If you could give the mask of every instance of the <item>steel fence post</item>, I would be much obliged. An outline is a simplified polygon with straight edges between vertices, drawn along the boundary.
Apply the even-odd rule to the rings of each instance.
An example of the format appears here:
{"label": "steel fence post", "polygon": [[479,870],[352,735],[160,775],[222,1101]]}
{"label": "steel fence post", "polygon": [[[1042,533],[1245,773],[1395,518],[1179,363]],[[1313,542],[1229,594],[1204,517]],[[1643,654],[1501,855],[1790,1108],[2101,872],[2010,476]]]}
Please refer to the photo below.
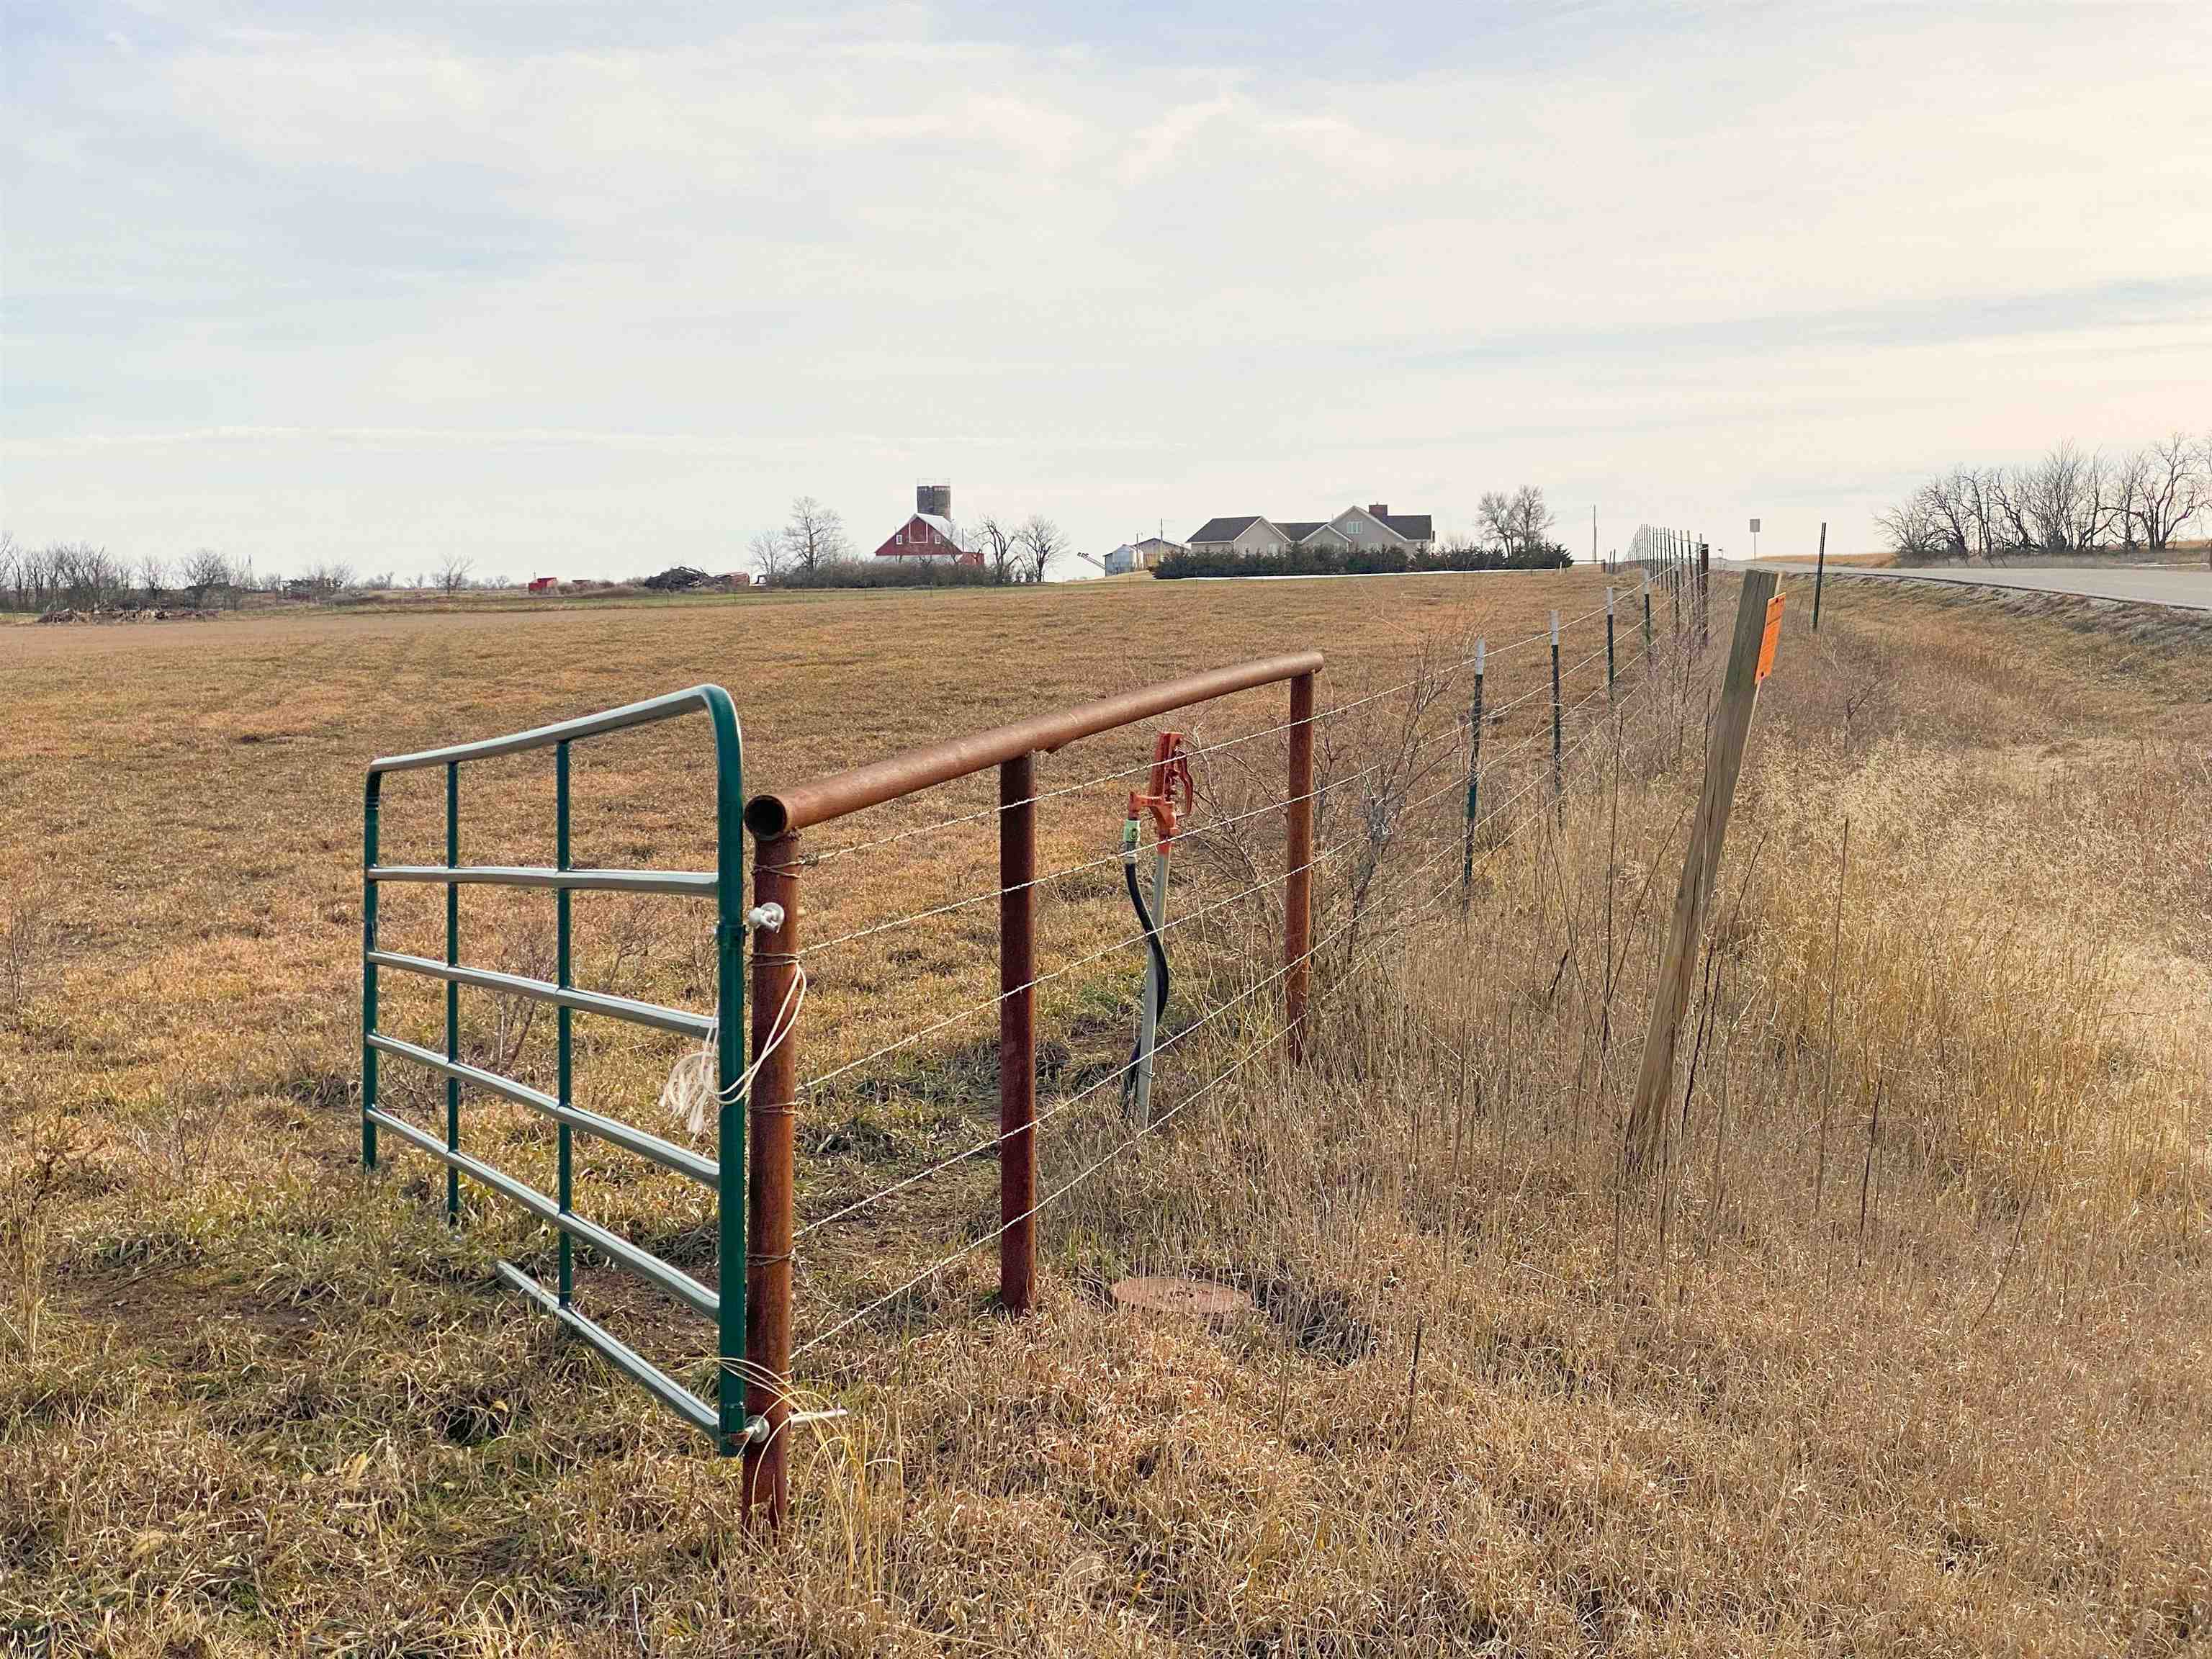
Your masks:
{"label": "steel fence post", "polygon": [[1616,599],[1614,587],[1608,586],[1606,591],[1606,635],[1607,694],[1609,706],[1615,701],[1615,617]]}
{"label": "steel fence post", "polygon": [[1285,812],[1286,831],[1284,938],[1285,1052],[1293,1064],[1304,1058],[1310,975],[1314,787],[1313,724],[1316,674],[1310,672],[1295,676],[1291,682]]}
{"label": "steel fence post", "polygon": [[1700,535],[1697,545],[1697,608],[1700,651],[1708,648],[1710,642],[1709,592],[1710,576],[1710,545]]}
{"label": "steel fence post", "polygon": [[1560,674],[1560,647],[1559,612],[1554,609],[1550,615],[1551,693],[1552,726],[1552,771],[1555,810],[1555,823],[1563,820],[1563,715]]}
{"label": "steel fence post", "polygon": [[1825,552],[1827,525],[1822,520],[1820,534],[1819,548],[1816,562],[1816,572],[1812,623],[1812,630],[1816,634],[1819,630],[1825,569]]}
{"label": "steel fence post", "polygon": [[787,1419],[792,1341],[792,1267],[794,1237],[794,1123],[798,1060],[794,988],[799,975],[799,836],[790,832],[757,843],[753,893],[764,924],[775,906],[781,913],[774,927],[763,926],[757,936],[750,966],[752,982],[751,1033],[754,1073],[746,1113],[750,1136],[749,1239],[745,1267],[745,1407],[748,1424],[757,1419],[761,1431],[745,1437],[742,1492],[746,1515],[773,1527],[781,1524],[788,1505]]}
{"label": "steel fence post", "polygon": [[1470,902],[1475,832],[1480,815],[1480,781],[1486,640],[1479,637],[1475,644],[1474,683],[1469,717],[1470,743],[1462,850],[1462,911]]}
{"label": "steel fence post", "polygon": [[1035,1128],[1036,1051],[1034,912],[1036,865],[1034,752],[1026,752],[1002,763],[1000,768],[1000,1268],[1001,1303],[1010,1314],[1025,1314],[1032,1309],[1035,1276],[1036,1162]]}

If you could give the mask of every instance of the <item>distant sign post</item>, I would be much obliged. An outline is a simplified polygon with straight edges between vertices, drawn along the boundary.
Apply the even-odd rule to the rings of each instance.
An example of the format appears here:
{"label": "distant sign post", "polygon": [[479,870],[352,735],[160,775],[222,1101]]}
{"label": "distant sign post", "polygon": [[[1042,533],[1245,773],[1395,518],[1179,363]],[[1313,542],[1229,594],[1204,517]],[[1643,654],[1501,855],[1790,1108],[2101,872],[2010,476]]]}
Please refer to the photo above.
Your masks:
{"label": "distant sign post", "polygon": [[1761,527],[1761,520],[1753,516],[1749,521],[1749,530],[1753,539],[1753,558],[1757,558],[1757,538]]}

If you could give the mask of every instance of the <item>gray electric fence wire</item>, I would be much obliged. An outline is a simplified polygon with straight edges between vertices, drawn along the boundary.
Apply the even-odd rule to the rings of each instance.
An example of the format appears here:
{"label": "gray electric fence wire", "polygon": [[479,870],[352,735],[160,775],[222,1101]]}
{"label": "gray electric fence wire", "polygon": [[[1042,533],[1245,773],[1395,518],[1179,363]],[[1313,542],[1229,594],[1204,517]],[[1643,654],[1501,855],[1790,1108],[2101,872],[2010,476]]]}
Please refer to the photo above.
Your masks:
{"label": "gray electric fence wire", "polygon": [[[1024,1221],[1032,1218],[1203,1098],[1277,1041],[1277,1035],[1269,1032],[1178,1103],[1032,1204],[1029,1209],[970,1240],[896,1286],[805,1342],[793,1351],[793,1360],[830,1341]],[[1349,982],[1352,969],[1364,964],[1395,939],[1388,934],[1328,987],[1325,987],[1316,1000],[1324,1000],[1337,984]],[[1543,817],[1540,811],[1528,815],[1490,850],[1492,854],[1522,828]],[[1433,906],[1454,884],[1448,882],[1413,913],[1416,916]]]}
{"label": "gray electric fence wire", "polygon": [[[1021,986],[1005,990],[992,997],[970,1005],[804,1084],[801,1091],[811,1092],[849,1073],[908,1047],[1003,1003],[1007,997],[1066,975],[1076,969],[1144,942],[1146,935],[1136,934],[1074,959],[1055,969],[1036,975]],[[1289,872],[1274,874],[1224,897],[1163,924],[1157,931],[1164,933],[1217,912],[1229,905],[1282,882]],[[1352,835],[1316,854],[1307,868],[1316,868],[1354,844],[1360,837]],[[1462,780],[1455,776],[1447,786],[1407,805],[1405,814],[1464,787]],[[995,891],[979,895],[933,912],[920,913],[923,917],[999,896]],[[1547,735],[1540,732],[1521,740],[1499,754],[1500,761]],[[1578,752],[1594,733],[1605,728],[1597,726],[1565,752]],[[1509,799],[1508,805],[1521,799],[1539,785],[1532,782]],[[1071,866],[1071,871],[1120,860],[1118,853],[1111,860],[1093,860],[1091,866]],[[1282,803],[1273,803],[1243,816],[1256,816]],[[1594,691],[1577,702],[1577,709],[1593,699],[1598,693]],[[1312,793],[1322,795],[1331,785],[1324,785]],[[896,924],[885,924],[874,931],[883,931]],[[826,942],[830,944],[847,942],[842,939]],[[1227,821],[1214,821],[1217,828]],[[1339,784],[1351,780],[1336,780]]]}
{"label": "gray electric fence wire", "polygon": [[[1068,785],[890,833],[883,836],[806,855],[805,862],[810,867],[922,835],[996,816],[1013,807],[1042,802],[1148,772],[1152,763],[1149,760]],[[1185,751],[1187,758],[1196,758],[1289,730],[1304,721],[1286,721]],[[1310,719],[1315,725],[1419,684],[1417,678],[1314,714]],[[1497,658],[1549,638],[1548,628],[1488,649],[1489,657]],[[1458,659],[1439,672],[1446,681],[1474,662],[1473,656]],[[1601,605],[1560,624],[1565,629],[1603,612]]]}
{"label": "gray electric fence wire", "polygon": [[[1275,1041],[1272,1033],[1252,1046],[1167,1112],[1157,1117],[1035,1203],[1028,1210],[969,1241],[903,1283],[804,1343],[794,1352],[795,1358],[827,1342],[984,1245],[994,1241],[1014,1225],[1031,1218],[1210,1093]],[[1014,1134],[1036,1132],[1039,1127],[1091,1097],[1127,1067],[1127,1064],[1097,1079],[1028,1124],[984,1140],[962,1152],[850,1204],[800,1229],[799,1237],[854,1214],[999,1145]],[[1411,925],[1442,901],[1458,883],[1457,876],[1449,878],[1395,921],[1391,929],[1317,995],[1316,1003],[1327,1000],[1338,985],[1350,982],[1352,969],[1364,964],[1403,936]],[[1155,1054],[1194,1032],[1283,977],[1292,964],[1286,963],[1177,1033],[1155,1050]],[[1490,863],[1527,825],[1543,820],[1541,809],[1527,813],[1484,852],[1482,862]],[[1310,961],[1326,944],[1331,943],[1363,919],[1356,909],[1340,927],[1310,945],[1297,960]],[[1509,798],[1504,807],[1486,814],[1480,822],[1493,820],[1541,787],[1542,779],[1533,781]],[[1577,755],[1608,729],[1602,725],[1590,726],[1563,755]],[[1457,849],[1447,848],[1437,859],[1422,866],[1417,873],[1427,873],[1447,863]],[[1225,903],[1273,884],[1274,878],[1222,902]],[[1057,976],[1082,963],[1080,960],[1040,979]],[[1312,861],[1317,865],[1340,848],[1341,845]],[[1577,709],[1596,695],[1595,691],[1577,702]],[[807,1085],[810,1089],[829,1080],[827,1077]],[[1710,670],[1697,678],[1701,682],[1710,678]],[[1097,960],[1101,952],[1081,961]]]}
{"label": "gray electric fence wire", "polygon": [[[1041,887],[1074,875],[1122,861],[1123,853],[1118,851],[1042,874],[1029,881],[983,890],[936,906],[893,918],[804,946],[798,954],[807,957],[1030,889]],[[1283,809],[1298,801],[1313,799],[1382,769],[1392,763],[1389,757],[1353,774],[1325,781],[1306,793],[1273,800],[1241,813],[1179,828],[1177,840],[1190,840]],[[1422,747],[1451,733],[1444,733],[1423,741]]]}
{"label": "gray electric fence wire", "polygon": [[[1002,1003],[1010,996],[1060,978],[1079,968],[1145,942],[1149,935],[1139,933],[1077,958],[956,1012],[801,1085],[803,1091],[817,1091],[838,1078]],[[1206,905],[1165,921],[1153,930],[1154,934],[1166,933],[1283,882],[1291,872],[1285,870]],[[1310,870],[1327,862],[1351,843],[1347,839],[1316,855],[1304,868]]]}

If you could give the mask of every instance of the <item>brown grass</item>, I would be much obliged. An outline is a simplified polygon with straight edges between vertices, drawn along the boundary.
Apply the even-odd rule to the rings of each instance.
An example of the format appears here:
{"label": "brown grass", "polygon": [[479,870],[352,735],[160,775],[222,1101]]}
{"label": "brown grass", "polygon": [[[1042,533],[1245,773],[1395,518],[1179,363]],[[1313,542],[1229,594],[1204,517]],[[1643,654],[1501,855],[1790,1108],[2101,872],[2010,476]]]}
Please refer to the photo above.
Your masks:
{"label": "brown grass", "polygon": [[[465,1652],[2176,1652],[2212,1626],[2207,1063],[2212,969],[2212,649],[2187,621],[1940,593],[1834,591],[1815,641],[1798,606],[1762,710],[1692,1024],[1698,1060],[1663,1203],[1618,1186],[1619,1127],[1694,769],[1701,703],[1633,703],[1617,742],[1590,704],[1565,822],[1492,838],[1470,908],[1400,933],[1452,805],[1376,843],[1346,781],[1322,805],[1326,916],[1374,859],[1370,959],[1325,955],[1314,1062],[1284,1071],[1259,997],[1169,1055],[1160,1098],[1181,1114],[1048,1212],[1044,1311],[1018,1327],[990,1314],[988,1249],[806,1357],[800,1384],[854,1413],[800,1446],[793,1525],[772,1544],[741,1534],[734,1480],[653,1405],[487,1282],[492,1253],[545,1260],[545,1239],[495,1205],[448,1235],[421,1159],[355,1175],[360,764],[371,754],[514,727],[710,678],[738,696],[756,787],[1190,666],[1319,642],[1333,701],[1408,677],[1425,642],[1510,639],[1592,602],[1596,579],[1569,576],[817,597],[649,608],[229,622],[187,633],[13,631],[0,638],[0,690],[15,712],[1,797],[0,1092],[0,1617],[82,1650]],[[804,1118],[802,1213],[817,1216],[971,1140],[989,1114],[988,1028],[969,1022],[831,1085]],[[811,1076],[990,992],[988,904],[825,953],[807,1009]],[[800,1285],[805,1336],[975,1235],[990,1209],[988,1170],[971,1165],[811,1238]],[[579,861],[691,863],[705,775],[665,728],[579,751]],[[807,933],[823,939],[976,890],[991,870],[988,818],[808,870]],[[660,903],[579,901],[581,981],[698,1003],[710,979],[696,928]],[[1134,963],[1120,957],[1054,982],[1043,1001],[1049,1100],[1105,1072],[1126,1043]],[[611,1156],[581,1156],[588,1212],[696,1270],[713,1262],[698,1199]],[[517,759],[466,781],[465,857],[538,861],[550,855],[550,764]],[[1127,1271],[1188,1272],[1244,1286],[1254,1311],[1216,1328],[1116,1312],[1103,1289]],[[1265,893],[1187,931],[1189,1007],[1231,997],[1273,928]],[[590,1030],[579,1099],[642,1119],[675,1047]],[[1127,932],[1110,866],[1050,889],[1041,919],[1049,963]],[[1280,856],[1267,821],[1192,848],[1173,912],[1238,890]],[[698,1328],[587,1268],[588,1305],[699,1381]],[[466,955],[514,967],[543,958],[546,904],[466,896]],[[1048,868],[1111,850],[1123,783],[1100,784],[1045,810]],[[386,855],[434,858],[442,820],[434,779],[393,783]],[[1048,1188],[1121,1142],[1110,1097],[1046,1138]],[[527,1178],[548,1179],[538,1126],[472,1102],[467,1133]],[[1266,799],[1280,740],[1255,739],[1206,773],[1213,811]],[[550,1039],[483,998],[466,1041],[542,1076]],[[810,837],[821,853],[988,803],[982,785]],[[1342,781],[1399,738],[1382,707],[1329,734],[1327,763]],[[1142,759],[1135,732],[1048,761],[1048,789]],[[434,954],[437,898],[388,903],[387,939]],[[1200,714],[1201,743],[1278,721],[1272,693]],[[423,988],[391,998],[402,1029],[428,1038],[442,1004]],[[1539,683],[1535,653],[1497,665],[1492,707]],[[1485,737],[1493,755],[1544,728],[1540,696]],[[1486,783],[1493,800],[1542,775],[1540,740]],[[1456,690],[1420,730],[1448,734]]]}

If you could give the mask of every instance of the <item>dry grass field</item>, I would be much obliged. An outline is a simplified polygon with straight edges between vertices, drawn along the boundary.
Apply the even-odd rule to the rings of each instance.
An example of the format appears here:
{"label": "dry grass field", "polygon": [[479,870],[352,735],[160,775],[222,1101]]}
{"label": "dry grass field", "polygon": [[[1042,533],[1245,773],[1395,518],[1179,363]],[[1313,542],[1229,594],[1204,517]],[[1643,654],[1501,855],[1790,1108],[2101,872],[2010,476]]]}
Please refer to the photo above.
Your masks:
{"label": "dry grass field", "polygon": [[[2188,1653],[2212,1635],[2212,627],[2148,611],[1844,584],[1811,636],[1800,592],[1761,705],[1677,1083],[1674,1157],[1655,1185],[1622,1181],[1620,1132],[1698,764],[1700,682],[1634,665],[1638,696],[1607,720],[1592,619],[1568,632],[1572,788],[1552,813],[1542,647],[1499,648],[1600,602],[1601,577],[1565,574],[775,597],[703,603],[242,619],[196,627],[0,629],[0,1633],[70,1652],[458,1654]],[[808,835],[800,1185],[799,1387],[851,1414],[802,1437],[784,1534],[744,1532],[734,1468],[490,1279],[495,1255],[546,1267],[545,1231],[481,1194],[450,1233],[438,1173],[403,1150],[372,1180],[357,1170],[360,781],[369,757],[518,728],[711,678],[735,696],[755,790],[1175,672],[1308,646],[1328,652],[1324,707],[1381,695],[1323,728],[1320,983],[1307,1064],[1285,1066],[1253,980],[1276,946],[1279,690],[1195,711],[1203,818],[1224,824],[1178,856],[1178,1005],[1158,1133],[1131,1145],[1110,1088],[1060,1115],[1042,1140],[1047,1190],[1095,1166],[1042,1219],[1042,1310],[1018,1324],[994,1313],[988,1248],[840,1329],[994,1215],[988,1165],[974,1160],[842,1216],[868,1193],[951,1158],[992,1122],[993,906],[994,835],[988,778]],[[1044,1109],[1108,1079],[1127,1044],[1137,965],[1113,851],[1137,728],[1041,762],[1041,863],[1075,870],[1040,893]],[[576,862],[700,867],[710,849],[698,728],[677,724],[577,747]],[[705,920],[676,899],[578,898],[579,982],[702,1007],[712,981]],[[579,1140],[580,1209],[699,1273],[714,1257],[697,1189]],[[538,753],[464,773],[466,861],[550,862],[551,763]],[[1492,821],[1464,908],[1456,895],[1457,660],[1489,639]],[[578,1103],[647,1123],[680,1042],[580,1021]],[[696,1384],[705,1333],[610,1270],[584,1267],[579,1300]],[[465,893],[465,958],[542,974],[552,947],[550,896]],[[1251,1311],[1212,1325],[1121,1311],[1105,1288],[1126,1273],[1184,1272],[1241,1287]],[[549,1022],[471,994],[465,1049],[532,1080],[550,1066]],[[443,798],[432,772],[386,790],[385,858],[438,861]],[[467,1143],[550,1187],[545,1126],[472,1098]],[[438,955],[442,891],[386,892],[386,946]],[[442,996],[387,980],[387,1024],[435,1042]],[[431,1087],[387,1066],[397,1109],[431,1114]]]}

